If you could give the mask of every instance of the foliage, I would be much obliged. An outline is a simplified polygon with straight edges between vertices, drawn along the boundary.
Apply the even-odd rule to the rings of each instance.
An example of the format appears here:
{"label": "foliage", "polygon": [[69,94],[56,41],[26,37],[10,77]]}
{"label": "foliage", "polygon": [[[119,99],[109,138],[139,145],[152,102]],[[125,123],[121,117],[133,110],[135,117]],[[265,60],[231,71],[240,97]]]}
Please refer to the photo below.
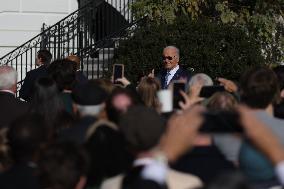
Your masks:
{"label": "foliage", "polygon": [[147,74],[150,70],[154,68],[158,70],[162,67],[162,61],[161,57],[163,48],[168,45],[176,45],[180,50],[180,64],[186,68],[194,68],[196,72],[205,72],[213,78],[223,76],[232,79],[238,79],[241,73],[249,67],[253,65],[257,65],[264,64],[264,60],[261,54],[260,46],[253,38],[249,36],[240,28],[221,23],[217,24],[211,22],[207,20],[197,20],[193,21],[187,17],[180,17],[170,24],[163,24],[147,23],[136,32],[131,38],[120,43],[120,45],[115,55],[115,63],[120,63],[125,65],[125,72],[127,77],[132,81],[137,81],[137,77],[143,74]]}
{"label": "foliage", "polygon": [[193,20],[200,19],[207,19],[213,22],[229,24],[233,26],[240,27],[246,31],[248,35],[254,36],[261,45],[263,50],[263,55],[265,58],[267,63],[277,63],[284,62],[284,0],[213,0],[209,1],[203,0],[136,0],[132,7],[134,13],[137,18],[147,15],[151,20],[157,23],[173,23],[175,19],[181,15],[186,15]]}

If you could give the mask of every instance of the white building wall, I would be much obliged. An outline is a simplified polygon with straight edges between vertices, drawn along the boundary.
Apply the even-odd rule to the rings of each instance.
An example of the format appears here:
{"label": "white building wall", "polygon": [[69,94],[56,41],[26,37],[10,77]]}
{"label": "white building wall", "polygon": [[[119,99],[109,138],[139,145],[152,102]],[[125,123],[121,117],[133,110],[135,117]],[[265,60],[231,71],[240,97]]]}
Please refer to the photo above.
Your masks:
{"label": "white building wall", "polygon": [[0,58],[4,55],[38,34],[39,34],[43,23],[48,25],[52,25],[60,20],[74,11],[78,9],[77,0],[13,0],[0,0]]}

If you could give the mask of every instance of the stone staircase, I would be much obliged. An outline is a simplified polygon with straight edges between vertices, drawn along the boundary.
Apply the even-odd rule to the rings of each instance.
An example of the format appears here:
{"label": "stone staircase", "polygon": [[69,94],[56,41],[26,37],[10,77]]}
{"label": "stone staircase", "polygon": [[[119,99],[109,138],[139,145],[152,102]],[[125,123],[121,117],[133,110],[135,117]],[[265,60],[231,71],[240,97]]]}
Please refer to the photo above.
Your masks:
{"label": "stone staircase", "polygon": [[83,67],[82,71],[83,70],[84,75],[86,75],[88,79],[94,79],[103,77],[108,70],[111,65],[112,65],[112,61],[114,54],[114,48],[105,48],[98,50],[95,55],[87,57],[88,58],[83,58],[82,62]]}

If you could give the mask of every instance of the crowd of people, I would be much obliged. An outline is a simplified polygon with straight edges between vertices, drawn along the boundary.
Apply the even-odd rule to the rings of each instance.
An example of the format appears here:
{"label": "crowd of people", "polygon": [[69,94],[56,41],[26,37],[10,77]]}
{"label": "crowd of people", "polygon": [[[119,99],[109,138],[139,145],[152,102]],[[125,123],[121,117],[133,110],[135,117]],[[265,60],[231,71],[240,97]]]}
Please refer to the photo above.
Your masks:
{"label": "crowd of people", "polygon": [[[0,189],[119,189],[138,189],[142,188],[157,189],[192,189],[205,188],[248,189],[281,188],[284,184],[284,66],[280,65],[274,68],[262,67],[254,67],[244,72],[239,81],[231,81],[221,76],[214,80],[204,73],[189,73],[179,65],[179,49],[174,46],[166,46],[162,52],[163,69],[156,75],[152,72],[145,76],[141,77],[137,85],[128,81],[127,75],[114,81],[110,78],[88,80],[80,69],[80,58],[72,54],[64,59],[52,60],[52,54],[47,50],[40,50],[37,54],[37,69],[28,72],[17,96],[17,71],[11,66],[0,66],[0,155]],[[174,80],[186,83],[186,90],[179,92],[183,99],[177,103],[179,107],[165,113],[162,108],[164,102],[157,95],[160,90],[171,91]],[[206,97],[200,95],[203,88],[216,85],[223,86],[223,90]]]}

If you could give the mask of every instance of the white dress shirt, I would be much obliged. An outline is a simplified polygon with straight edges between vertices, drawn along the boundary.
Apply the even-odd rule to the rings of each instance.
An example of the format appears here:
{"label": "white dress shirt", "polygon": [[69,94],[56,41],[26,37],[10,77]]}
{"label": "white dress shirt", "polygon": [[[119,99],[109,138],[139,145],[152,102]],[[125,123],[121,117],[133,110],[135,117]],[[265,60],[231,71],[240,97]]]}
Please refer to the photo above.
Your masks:
{"label": "white dress shirt", "polygon": [[176,66],[176,67],[169,71],[169,75],[168,78],[166,78],[167,83],[165,84],[169,85],[170,82],[173,77],[179,68],[179,65]]}

